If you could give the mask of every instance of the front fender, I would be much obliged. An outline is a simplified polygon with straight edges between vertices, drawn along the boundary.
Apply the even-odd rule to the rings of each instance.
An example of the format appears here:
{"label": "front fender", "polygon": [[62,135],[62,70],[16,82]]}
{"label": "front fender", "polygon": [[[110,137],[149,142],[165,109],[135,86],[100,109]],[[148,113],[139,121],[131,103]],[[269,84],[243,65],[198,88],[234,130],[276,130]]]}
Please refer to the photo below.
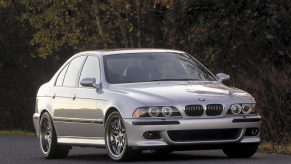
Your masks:
{"label": "front fender", "polygon": [[116,108],[119,112],[123,118],[132,118],[132,114],[136,108],[144,106],[146,106],[147,105],[125,94],[120,93],[116,93],[112,92],[108,91],[110,92],[105,93],[105,99],[109,100],[107,101],[101,101],[97,104],[99,104],[101,109],[105,109],[104,111],[104,115],[105,117],[107,113],[110,108]]}

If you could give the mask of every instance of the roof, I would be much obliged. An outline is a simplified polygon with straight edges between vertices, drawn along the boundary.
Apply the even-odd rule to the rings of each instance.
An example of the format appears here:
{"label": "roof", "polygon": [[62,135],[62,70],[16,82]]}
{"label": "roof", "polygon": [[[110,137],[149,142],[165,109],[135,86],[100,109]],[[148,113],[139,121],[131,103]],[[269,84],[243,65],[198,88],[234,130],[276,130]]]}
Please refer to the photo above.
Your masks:
{"label": "roof", "polygon": [[163,49],[147,48],[133,48],[131,49],[108,49],[100,50],[96,50],[81,52],[82,53],[88,53],[88,52],[103,56],[104,55],[118,54],[129,53],[138,53],[155,52],[165,52],[180,53],[184,53],[183,51],[167,49]]}

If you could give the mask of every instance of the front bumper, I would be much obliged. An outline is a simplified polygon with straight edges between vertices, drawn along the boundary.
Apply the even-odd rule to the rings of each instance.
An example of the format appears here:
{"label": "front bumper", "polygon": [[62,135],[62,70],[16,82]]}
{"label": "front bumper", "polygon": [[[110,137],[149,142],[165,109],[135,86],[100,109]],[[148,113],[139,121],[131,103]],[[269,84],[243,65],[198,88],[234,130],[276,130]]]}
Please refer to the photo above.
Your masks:
{"label": "front bumper", "polygon": [[[184,118],[167,120],[147,119],[124,119],[124,123],[127,131],[128,142],[129,146],[134,147],[153,147],[193,145],[199,145],[222,144],[245,143],[259,143],[260,139],[259,134],[255,136],[247,136],[245,135],[248,128],[255,128],[260,129],[260,116],[252,116],[242,117],[237,116],[237,117],[210,118],[192,119],[186,119]],[[211,140],[207,139],[178,141],[174,141],[168,136],[168,131],[173,131],[194,130],[218,130],[221,129],[223,130],[228,129],[239,129],[238,133],[236,137],[231,139],[217,139]],[[154,131],[159,133],[160,137],[159,139],[145,139],[143,134],[149,131]]]}

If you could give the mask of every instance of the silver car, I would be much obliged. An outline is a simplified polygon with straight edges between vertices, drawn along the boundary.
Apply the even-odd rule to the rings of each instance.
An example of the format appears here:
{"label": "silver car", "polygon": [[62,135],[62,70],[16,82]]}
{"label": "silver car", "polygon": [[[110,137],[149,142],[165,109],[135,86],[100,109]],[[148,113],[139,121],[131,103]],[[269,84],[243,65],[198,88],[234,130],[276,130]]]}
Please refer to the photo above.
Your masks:
{"label": "silver car", "polygon": [[200,149],[222,149],[228,157],[250,157],[255,153],[260,142],[260,118],[255,109],[255,100],[250,94],[239,89],[225,86],[221,81],[229,79],[228,75],[220,73],[215,76],[197,60],[186,53],[181,51],[160,49],[132,49],[120,50],[111,50],[89,51],[79,53],[71,57],[55,74],[50,81],[41,86],[37,94],[35,112],[33,116],[34,125],[39,138],[41,151],[45,158],[58,158],[67,156],[72,146],[88,146],[106,148],[111,159],[117,161],[126,160],[145,150],[162,153],[169,153],[177,150]]}

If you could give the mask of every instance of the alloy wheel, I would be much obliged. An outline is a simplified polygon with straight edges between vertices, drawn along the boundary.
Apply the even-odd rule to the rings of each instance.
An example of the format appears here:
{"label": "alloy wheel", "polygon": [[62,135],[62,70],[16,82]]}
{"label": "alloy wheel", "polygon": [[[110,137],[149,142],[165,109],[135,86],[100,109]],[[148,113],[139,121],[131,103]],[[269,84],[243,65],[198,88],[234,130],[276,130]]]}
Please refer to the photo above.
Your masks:
{"label": "alloy wheel", "polygon": [[122,121],[121,118],[116,115],[117,116],[112,117],[108,128],[106,138],[107,142],[107,146],[109,151],[111,155],[117,158],[123,154],[125,150],[127,145],[126,138],[126,131]]}
{"label": "alloy wheel", "polygon": [[52,131],[51,120],[50,122],[49,118],[45,117],[42,120],[42,121],[40,125],[41,126],[40,129],[40,140],[41,148],[44,154],[48,154],[50,150],[51,146],[52,136]]}

